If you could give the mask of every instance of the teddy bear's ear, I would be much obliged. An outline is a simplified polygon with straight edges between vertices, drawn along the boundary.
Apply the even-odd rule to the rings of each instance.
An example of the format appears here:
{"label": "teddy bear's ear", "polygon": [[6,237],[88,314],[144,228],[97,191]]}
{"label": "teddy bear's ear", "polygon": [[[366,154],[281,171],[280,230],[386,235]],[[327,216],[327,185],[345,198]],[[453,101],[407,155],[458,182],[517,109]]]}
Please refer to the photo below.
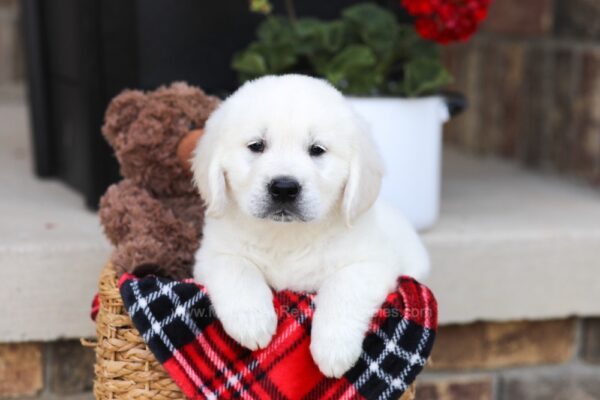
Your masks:
{"label": "teddy bear's ear", "polygon": [[110,103],[106,111],[104,124],[102,128],[102,133],[111,146],[116,149],[118,145],[118,139],[128,131],[129,127],[136,119],[140,111],[145,105],[147,101],[147,97],[143,92],[135,90],[126,90],[114,98]]}

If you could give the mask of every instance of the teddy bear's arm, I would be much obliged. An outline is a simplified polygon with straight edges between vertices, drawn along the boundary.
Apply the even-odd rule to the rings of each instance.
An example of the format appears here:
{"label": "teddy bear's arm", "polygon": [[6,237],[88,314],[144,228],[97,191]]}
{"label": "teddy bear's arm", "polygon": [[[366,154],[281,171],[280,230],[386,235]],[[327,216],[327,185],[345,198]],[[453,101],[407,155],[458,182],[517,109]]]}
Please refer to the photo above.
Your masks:
{"label": "teddy bear's arm", "polygon": [[129,180],[125,179],[118,183],[110,186],[100,200],[99,213],[100,221],[104,229],[106,235],[114,246],[126,238],[131,230],[131,220],[132,214],[131,209],[134,205],[133,201],[137,202],[138,199],[143,199],[150,196]]}
{"label": "teddy bear's arm", "polygon": [[190,277],[194,254],[199,244],[198,234],[192,226],[174,215],[170,208],[157,199],[153,198],[149,192],[128,180],[124,180],[110,187],[102,198],[100,204],[100,218],[106,234],[116,248],[112,257],[113,263],[119,272],[125,271],[132,273],[141,271],[174,278]]}

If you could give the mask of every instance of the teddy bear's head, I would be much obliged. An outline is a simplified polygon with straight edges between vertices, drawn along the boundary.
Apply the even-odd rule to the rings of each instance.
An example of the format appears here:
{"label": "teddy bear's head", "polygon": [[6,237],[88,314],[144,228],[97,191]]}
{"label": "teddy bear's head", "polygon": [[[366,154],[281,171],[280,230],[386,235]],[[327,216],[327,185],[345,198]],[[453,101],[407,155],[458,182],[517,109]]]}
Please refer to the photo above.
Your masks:
{"label": "teddy bear's head", "polygon": [[202,90],[182,83],[176,83],[148,93],[131,90],[125,91],[111,101],[107,111],[102,132],[114,150],[120,165],[121,175],[159,196],[170,196],[194,192],[188,169],[177,158],[178,145],[191,130],[203,127],[206,120],[220,102],[216,97],[206,95]]}

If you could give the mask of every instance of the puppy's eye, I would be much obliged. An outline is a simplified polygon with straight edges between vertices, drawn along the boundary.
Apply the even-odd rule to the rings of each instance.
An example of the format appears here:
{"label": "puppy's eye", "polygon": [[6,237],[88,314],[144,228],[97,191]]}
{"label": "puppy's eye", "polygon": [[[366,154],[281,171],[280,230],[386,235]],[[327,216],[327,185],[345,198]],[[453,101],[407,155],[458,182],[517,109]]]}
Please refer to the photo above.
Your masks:
{"label": "puppy's eye", "polygon": [[326,148],[325,147],[320,145],[314,144],[315,145],[311,145],[309,149],[309,155],[312,157],[316,157],[320,156],[326,152]]}
{"label": "puppy's eye", "polygon": [[265,147],[265,142],[262,140],[255,140],[249,143],[248,142],[247,148],[251,151],[255,153],[261,153],[264,151]]}

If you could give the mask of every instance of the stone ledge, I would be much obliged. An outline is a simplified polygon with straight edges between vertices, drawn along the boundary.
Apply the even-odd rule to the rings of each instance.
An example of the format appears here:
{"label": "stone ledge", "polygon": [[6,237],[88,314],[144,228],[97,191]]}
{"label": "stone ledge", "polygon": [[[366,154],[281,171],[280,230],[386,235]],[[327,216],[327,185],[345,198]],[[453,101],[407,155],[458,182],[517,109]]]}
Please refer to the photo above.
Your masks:
{"label": "stone ledge", "polygon": [[[600,316],[600,285],[595,268],[600,239],[600,194],[578,183],[525,171],[512,164],[496,160],[468,157],[448,149],[445,153],[441,220],[435,228],[423,235],[433,260],[434,271],[428,283],[439,298],[441,323],[461,323],[477,320],[499,320],[561,318],[569,315]],[[94,335],[94,326],[88,318],[89,304],[95,291],[98,274],[110,252],[110,247],[103,236],[96,215],[85,210],[81,197],[58,182],[34,180],[31,169],[26,111],[19,102],[0,102],[0,216],[0,269],[4,272],[0,284],[0,342],[73,338]]]}
{"label": "stone ledge", "polygon": [[600,192],[582,183],[562,177],[528,171],[514,164],[491,158],[478,158],[464,155],[452,150],[445,150],[441,219],[434,229],[423,234],[433,261],[433,271],[428,283],[439,300],[441,323],[463,323],[479,320],[509,320],[563,318],[572,315],[600,315],[600,281],[597,277],[597,250],[600,246]]}
{"label": "stone ledge", "polygon": [[37,180],[33,177],[26,109],[20,102],[8,101],[0,102],[0,213],[2,222],[0,226],[0,269],[3,275],[0,284],[0,342],[15,341],[50,340],[61,338],[75,338],[95,335],[95,328],[89,317],[91,300],[96,290],[99,273],[110,253],[110,246],[104,238],[97,217],[85,209],[83,200],[78,194],[56,181]]}

